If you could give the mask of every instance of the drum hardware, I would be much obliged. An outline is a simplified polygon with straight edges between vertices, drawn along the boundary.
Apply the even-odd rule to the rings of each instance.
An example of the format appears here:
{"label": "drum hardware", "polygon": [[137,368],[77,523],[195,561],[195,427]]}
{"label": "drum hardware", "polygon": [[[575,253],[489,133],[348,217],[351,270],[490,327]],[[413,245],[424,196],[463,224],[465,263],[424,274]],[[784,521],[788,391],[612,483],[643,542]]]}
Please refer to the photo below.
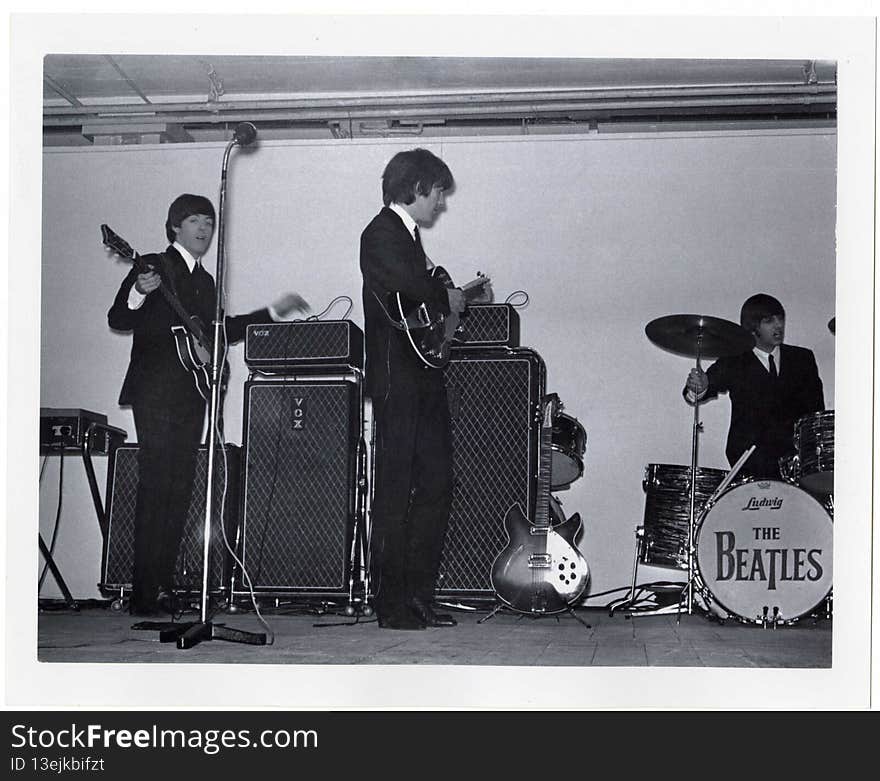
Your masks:
{"label": "drum hardware", "polygon": [[679,597],[675,603],[647,609],[639,609],[638,604],[642,599],[641,595],[645,589],[650,590],[651,586],[660,584],[649,584],[637,589],[637,576],[640,558],[644,554],[645,542],[645,531],[643,526],[638,526],[635,531],[636,542],[634,554],[631,585],[626,595],[612,602],[609,606],[609,617],[613,617],[615,610],[627,608],[630,616],[650,614],[655,615],[675,614],[680,617],[681,609],[686,583],[675,584],[667,583],[662,584],[667,594],[672,589],[677,590]]}
{"label": "drum hardware", "polygon": [[[744,328],[730,321],[709,316],[690,314],[662,316],[650,322],[645,329],[648,339],[657,346],[678,355],[695,358],[695,367],[701,370],[701,358],[715,358],[742,353],[754,345],[754,338]],[[696,487],[698,471],[698,440],[702,427],[699,416],[700,400],[695,400],[692,432],[691,455],[691,475],[689,501],[687,544],[687,562],[688,578],[685,588],[687,614],[693,613],[695,568],[694,541],[696,506]]]}

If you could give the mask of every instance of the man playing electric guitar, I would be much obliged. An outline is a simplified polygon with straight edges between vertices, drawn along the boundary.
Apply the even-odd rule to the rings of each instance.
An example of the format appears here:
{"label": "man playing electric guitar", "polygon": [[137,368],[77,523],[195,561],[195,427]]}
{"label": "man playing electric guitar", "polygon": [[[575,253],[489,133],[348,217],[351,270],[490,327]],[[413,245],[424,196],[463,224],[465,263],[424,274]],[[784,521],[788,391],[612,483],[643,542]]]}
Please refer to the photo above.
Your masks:
{"label": "man playing electric guitar", "polygon": [[442,370],[424,363],[412,348],[408,332],[387,311],[388,298],[398,294],[447,315],[464,310],[464,293],[430,274],[418,227],[430,225],[444,206],[445,192],[453,186],[452,174],[444,162],[425,149],[415,149],[396,154],[388,163],[382,175],[383,208],[362,232],[360,246],[366,341],[366,394],[371,397],[376,431],[374,454],[376,466],[372,520],[371,552],[379,627],[387,629],[412,630],[456,624],[451,616],[434,612],[433,595],[451,505],[452,489],[452,450],[450,420]]}
{"label": "man playing electric guitar", "polygon": [[[141,616],[157,615],[171,604],[178,551],[191,498],[196,459],[204,425],[205,400],[199,392],[191,372],[181,364],[172,330],[184,323],[167,298],[155,293],[163,285],[168,285],[187,312],[198,318],[207,329],[215,316],[215,281],[199,262],[213,239],[215,215],[213,204],[203,196],[185,194],[172,201],[166,223],[166,235],[171,245],[161,254],[143,256],[124,279],[107,316],[110,328],[133,333],[130,361],[119,399],[120,405],[131,405],[138,439],[138,484],[135,515],[133,579],[130,613]],[[247,325],[283,318],[294,310],[306,311],[309,305],[296,293],[287,293],[271,307],[236,317],[227,317],[224,325],[229,344],[242,339]]]}

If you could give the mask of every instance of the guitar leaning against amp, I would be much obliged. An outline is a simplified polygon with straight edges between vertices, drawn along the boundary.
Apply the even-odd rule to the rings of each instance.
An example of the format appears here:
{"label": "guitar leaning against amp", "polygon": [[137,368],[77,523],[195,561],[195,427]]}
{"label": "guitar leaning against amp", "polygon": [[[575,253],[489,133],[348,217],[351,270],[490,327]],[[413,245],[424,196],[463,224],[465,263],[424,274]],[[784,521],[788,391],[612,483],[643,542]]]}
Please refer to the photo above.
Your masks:
{"label": "guitar leaning against amp", "polygon": [[509,542],[495,559],[491,572],[492,585],[500,601],[515,611],[526,614],[545,615],[565,611],[581,597],[589,584],[590,572],[586,561],[577,548],[576,541],[582,530],[582,521],[577,513],[555,526],[551,525],[551,508],[556,515],[556,509],[551,507],[550,494],[552,451],[552,423],[559,406],[557,394],[549,394],[542,399],[539,462],[535,516],[532,522],[518,503],[508,510],[504,522]]}

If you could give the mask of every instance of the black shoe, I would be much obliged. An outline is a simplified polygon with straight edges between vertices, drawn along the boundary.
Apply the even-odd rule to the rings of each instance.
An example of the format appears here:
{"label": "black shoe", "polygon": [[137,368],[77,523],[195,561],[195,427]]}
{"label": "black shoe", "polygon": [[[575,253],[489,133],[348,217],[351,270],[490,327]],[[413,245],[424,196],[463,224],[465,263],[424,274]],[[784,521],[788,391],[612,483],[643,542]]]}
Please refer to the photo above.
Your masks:
{"label": "black shoe", "polygon": [[408,630],[420,630],[425,628],[426,624],[409,611],[389,612],[378,613],[377,617],[379,627],[385,629]]}
{"label": "black shoe", "polygon": [[436,613],[431,606],[431,605],[417,597],[413,597],[409,601],[408,605],[417,618],[427,626],[433,627],[457,626],[457,621],[449,614]]}

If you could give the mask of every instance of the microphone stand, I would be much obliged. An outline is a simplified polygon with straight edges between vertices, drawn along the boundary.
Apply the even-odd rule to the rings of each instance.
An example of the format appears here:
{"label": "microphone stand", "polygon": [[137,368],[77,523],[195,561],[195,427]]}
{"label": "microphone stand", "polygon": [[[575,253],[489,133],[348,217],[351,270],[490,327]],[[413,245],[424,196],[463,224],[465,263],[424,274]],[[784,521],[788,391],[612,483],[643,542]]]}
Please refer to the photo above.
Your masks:
{"label": "microphone stand", "polygon": [[216,624],[208,620],[208,589],[211,530],[214,505],[215,459],[217,449],[223,447],[222,441],[216,442],[220,418],[224,349],[222,342],[224,317],[223,298],[225,267],[225,231],[224,212],[228,162],[232,148],[237,145],[248,145],[256,136],[256,130],[251,123],[243,123],[236,128],[233,138],[225,149],[222,165],[218,215],[218,243],[216,281],[216,300],[214,324],[212,364],[210,386],[207,477],[203,547],[201,604],[199,621],[182,623],[160,632],[160,642],[176,641],[177,649],[189,649],[204,641],[219,640],[255,645],[266,645],[266,633],[253,633],[230,628],[223,624]]}

